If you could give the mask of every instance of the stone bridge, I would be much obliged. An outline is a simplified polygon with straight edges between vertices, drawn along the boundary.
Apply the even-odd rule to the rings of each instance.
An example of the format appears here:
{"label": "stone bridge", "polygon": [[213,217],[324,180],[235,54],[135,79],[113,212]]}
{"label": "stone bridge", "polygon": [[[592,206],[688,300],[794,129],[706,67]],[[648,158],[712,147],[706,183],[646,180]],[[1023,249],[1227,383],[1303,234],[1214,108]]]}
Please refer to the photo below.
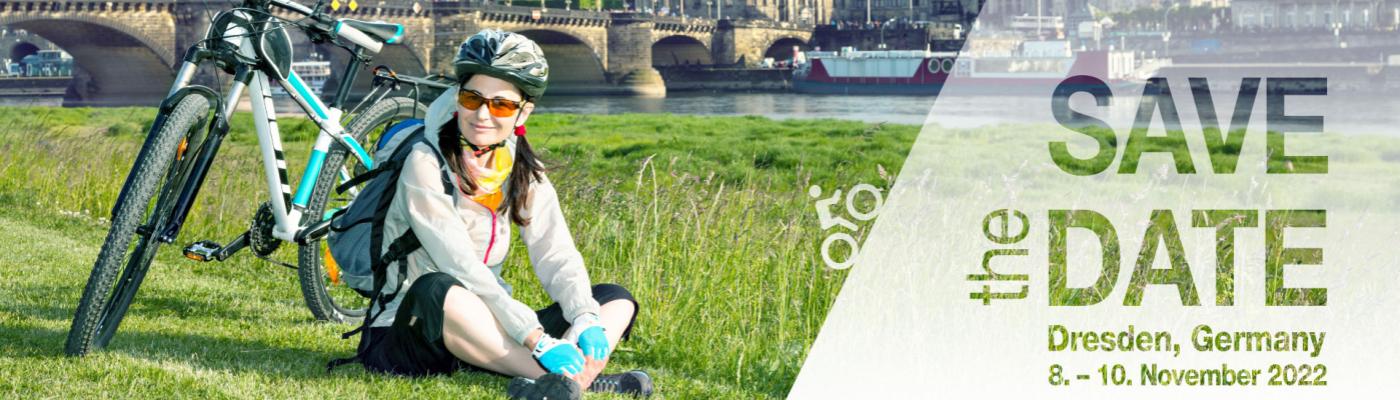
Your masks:
{"label": "stone bridge", "polygon": [[[765,57],[790,58],[793,46],[805,46],[812,38],[812,26],[777,21],[660,17],[646,14],[533,8],[439,0],[386,0],[377,2],[365,1],[353,12],[346,7],[331,12],[335,17],[395,22],[405,25],[405,39],[401,45],[388,45],[374,58],[374,64],[385,64],[408,74],[447,73],[459,42],[481,29],[496,28],[522,33],[540,43],[551,62],[551,93],[609,93],[643,95],[665,95],[665,85],[655,66],[695,64],[756,64]],[[76,73],[65,105],[156,105],[168,89],[184,51],[204,36],[213,15],[231,6],[228,0],[130,0],[108,1],[60,0],[0,0],[0,25],[27,31],[46,39],[74,55]],[[339,49],[317,49],[320,54],[329,54],[334,69],[341,68],[347,56]],[[302,49],[310,46],[298,31],[291,35]],[[356,87],[367,88],[368,80],[363,73]]]}

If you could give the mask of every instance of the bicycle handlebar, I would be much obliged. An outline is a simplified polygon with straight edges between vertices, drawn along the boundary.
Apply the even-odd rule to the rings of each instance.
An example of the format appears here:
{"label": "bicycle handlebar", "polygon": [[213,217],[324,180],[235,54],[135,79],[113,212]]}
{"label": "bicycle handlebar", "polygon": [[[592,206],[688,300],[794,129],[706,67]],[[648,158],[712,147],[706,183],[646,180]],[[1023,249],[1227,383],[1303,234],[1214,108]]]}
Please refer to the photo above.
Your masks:
{"label": "bicycle handlebar", "polygon": [[313,9],[290,0],[269,0],[268,4],[307,16],[308,21],[302,24],[306,28],[334,37],[343,38],[375,54],[382,49],[383,43],[375,40],[365,33],[351,26],[344,24],[338,19],[325,14],[318,9]]}

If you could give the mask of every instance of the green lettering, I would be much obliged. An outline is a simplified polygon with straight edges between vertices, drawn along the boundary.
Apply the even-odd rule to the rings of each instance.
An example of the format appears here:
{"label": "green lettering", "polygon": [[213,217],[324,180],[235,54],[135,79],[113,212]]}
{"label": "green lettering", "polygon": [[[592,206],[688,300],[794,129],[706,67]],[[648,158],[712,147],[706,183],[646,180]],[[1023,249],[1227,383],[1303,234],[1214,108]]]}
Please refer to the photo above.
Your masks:
{"label": "green lettering", "polygon": [[1265,264],[1266,274],[1266,306],[1325,306],[1327,299],[1327,288],[1284,288],[1284,265],[1320,265],[1323,261],[1323,250],[1319,248],[1284,248],[1284,230],[1289,227],[1300,228],[1326,228],[1326,210],[1272,210],[1265,213],[1266,229],[1265,234],[1266,256]]}
{"label": "green lettering", "polygon": [[1235,228],[1242,227],[1257,227],[1257,210],[1195,210],[1193,214],[1193,227],[1216,227],[1216,306],[1229,306],[1233,305]]}
{"label": "green lettering", "polygon": [[[1108,219],[1101,214],[1088,210],[1049,210],[1050,225],[1049,240],[1049,301],[1051,306],[1085,306],[1100,303],[1112,290],[1119,270],[1120,254],[1116,233]],[[1070,227],[1088,229],[1098,237],[1102,250],[1102,262],[1099,276],[1094,285],[1087,288],[1067,288],[1067,232]]]}
{"label": "green lettering", "polygon": [[[1140,253],[1124,299],[1124,306],[1140,306],[1143,291],[1147,284],[1176,285],[1182,304],[1189,306],[1199,306],[1199,300],[1189,266],[1185,258],[1182,244],[1170,210],[1154,210],[1151,215],[1151,222],[1144,235],[1143,246]],[[1165,242],[1167,253],[1171,267],[1166,269],[1152,269],[1159,242]]]}
{"label": "green lettering", "polygon": [[[1130,133],[1118,172],[1120,174],[1132,174],[1136,173],[1139,160],[1143,152],[1163,152],[1172,154],[1177,173],[1182,174],[1193,174],[1195,171],[1178,112],[1174,104],[1167,79],[1160,77],[1150,79],[1144,90],[1143,97],[1138,109],[1133,127]],[[1147,133],[1155,110],[1160,110],[1166,134],[1160,137],[1148,137]]]}

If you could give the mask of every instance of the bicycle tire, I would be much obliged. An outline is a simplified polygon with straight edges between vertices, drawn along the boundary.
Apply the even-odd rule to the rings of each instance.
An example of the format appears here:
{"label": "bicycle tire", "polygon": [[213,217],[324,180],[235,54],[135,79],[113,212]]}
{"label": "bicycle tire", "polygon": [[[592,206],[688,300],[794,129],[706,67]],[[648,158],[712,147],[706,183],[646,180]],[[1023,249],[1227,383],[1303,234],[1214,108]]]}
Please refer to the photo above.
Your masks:
{"label": "bicycle tire", "polygon": [[[326,253],[323,247],[324,238],[300,246],[298,272],[300,284],[305,302],[315,318],[324,321],[357,323],[363,320],[367,306],[367,301],[356,302],[359,295],[344,286],[334,288],[323,259]],[[366,144],[366,151],[372,155],[377,148],[376,144],[384,129],[398,121],[425,115],[427,111],[426,105],[406,97],[391,97],[377,101],[350,121],[346,129],[357,142]],[[353,157],[346,158],[349,151],[341,142],[336,142],[327,155],[312,193],[302,224],[307,225],[323,217],[332,194],[340,181],[337,176],[343,165],[358,166],[358,160]],[[339,199],[345,202],[349,199]]]}
{"label": "bicycle tire", "polygon": [[[180,141],[192,134],[200,134],[211,109],[208,99],[194,94],[181,100],[143,147],[131,174],[124,184],[127,195],[115,207],[111,227],[96,260],[78,306],[65,346],[65,353],[71,356],[80,356],[104,347],[108,344],[127,311],[160,245],[159,233],[155,228],[164,224],[174,202],[171,191],[181,186],[188,173],[189,163],[175,163]],[[157,188],[161,189],[155,204],[151,204]],[[149,228],[143,233],[137,229],[144,223]]]}

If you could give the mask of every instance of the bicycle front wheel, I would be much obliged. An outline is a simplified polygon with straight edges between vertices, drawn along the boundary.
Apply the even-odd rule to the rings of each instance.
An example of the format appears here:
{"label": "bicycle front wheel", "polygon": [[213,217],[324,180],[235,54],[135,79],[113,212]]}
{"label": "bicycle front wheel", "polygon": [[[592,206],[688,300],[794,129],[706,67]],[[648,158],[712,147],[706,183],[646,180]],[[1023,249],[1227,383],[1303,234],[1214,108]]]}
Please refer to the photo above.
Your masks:
{"label": "bicycle front wheel", "polygon": [[[339,322],[360,322],[365,316],[369,301],[339,280],[339,272],[330,256],[325,239],[306,243],[299,248],[299,279],[304,299],[316,319]],[[333,192],[343,182],[368,170],[342,143],[337,142],[328,153],[317,180],[303,222],[304,226],[327,218],[336,211],[348,205],[358,191],[353,188],[340,195]],[[426,106],[412,99],[404,97],[383,98],[352,119],[346,131],[372,155],[378,148],[378,142],[388,128],[399,122],[413,118],[420,118],[427,113]]]}
{"label": "bicycle front wheel", "polygon": [[104,347],[111,339],[129,307],[161,243],[159,230],[167,222],[179,191],[189,174],[193,162],[188,154],[201,147],[207,132],[203,128],[211,108],[207,99],[196,94],[182,99],[142,148],[124,189],[126,196],[116,205],[108,235],[99,253],[75,314],[65,347],[67,355],[79,356]]}

